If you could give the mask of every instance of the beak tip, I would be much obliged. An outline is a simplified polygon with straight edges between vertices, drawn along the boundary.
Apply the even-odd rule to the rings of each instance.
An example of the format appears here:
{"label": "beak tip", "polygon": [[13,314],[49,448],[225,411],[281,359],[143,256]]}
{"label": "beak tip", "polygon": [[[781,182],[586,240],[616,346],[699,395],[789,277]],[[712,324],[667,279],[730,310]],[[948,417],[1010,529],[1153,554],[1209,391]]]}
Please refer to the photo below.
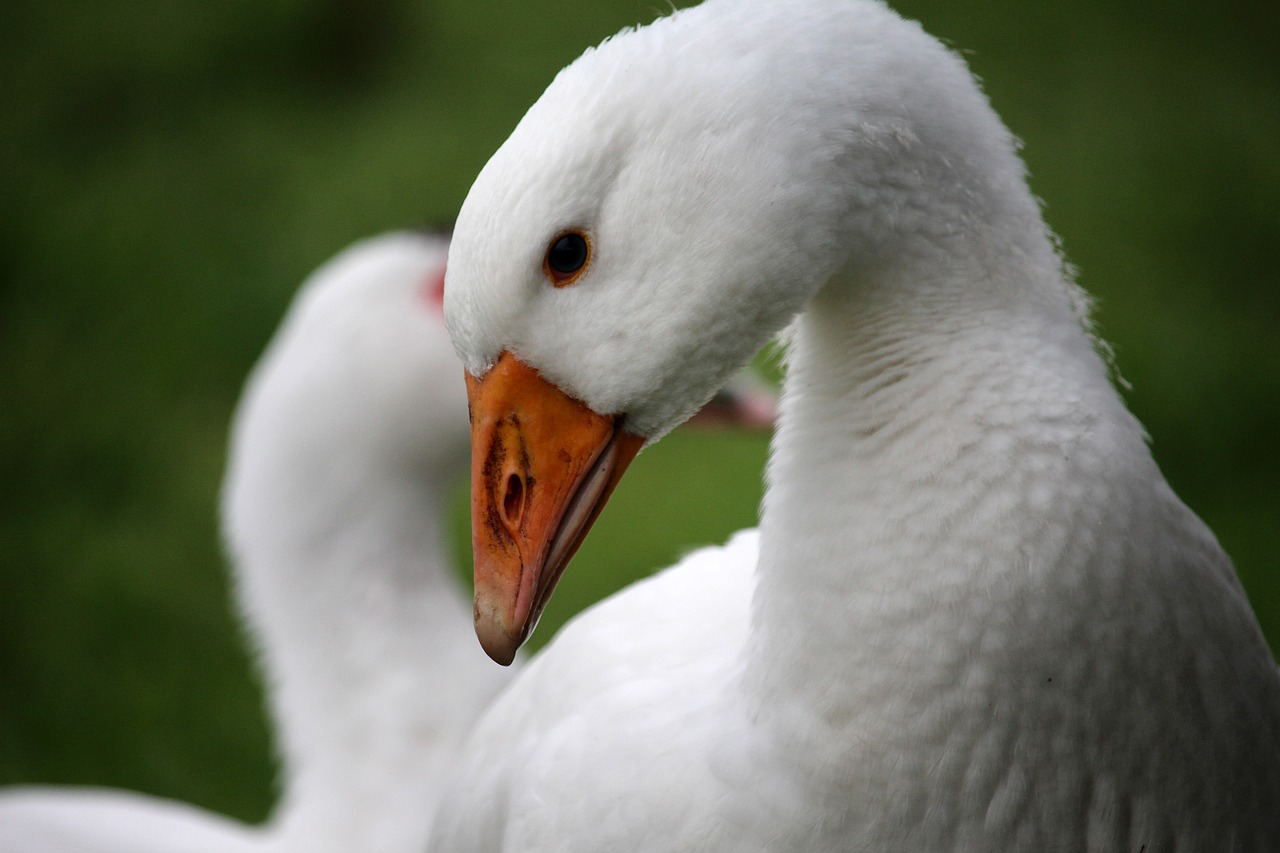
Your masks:
{"label": "beak tip", "polygon": [[518,636],[514,637],[498,625],[477,615],[475,622],[476,634],[481,646],[487,655],[495,662],[503,666],[509,666],[513,661],[518,650],[522,643],[522,638]]}

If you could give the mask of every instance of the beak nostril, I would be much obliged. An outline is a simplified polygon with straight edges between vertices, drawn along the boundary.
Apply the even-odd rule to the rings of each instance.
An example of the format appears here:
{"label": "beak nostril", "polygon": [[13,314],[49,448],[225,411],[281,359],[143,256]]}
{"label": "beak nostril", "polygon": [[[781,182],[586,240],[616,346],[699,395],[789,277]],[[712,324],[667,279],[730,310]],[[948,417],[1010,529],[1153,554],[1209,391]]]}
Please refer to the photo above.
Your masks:
{"label": "beak nostril", "polygon": [[525,489],[523,480],[518,474],[513,472],[508,475],[505,485],[502,503],[502,509],[504,520],[509,529],[515,530],[519,528],[522,522]]}

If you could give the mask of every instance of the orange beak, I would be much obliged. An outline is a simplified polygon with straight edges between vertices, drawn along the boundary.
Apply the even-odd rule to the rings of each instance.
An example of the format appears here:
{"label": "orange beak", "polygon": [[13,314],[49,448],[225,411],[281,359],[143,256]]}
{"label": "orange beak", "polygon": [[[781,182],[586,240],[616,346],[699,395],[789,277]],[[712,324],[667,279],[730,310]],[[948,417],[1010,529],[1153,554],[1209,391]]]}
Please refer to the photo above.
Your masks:
{"label": "orange beak", "polygon": [[510,665],[516,652],[531,633],[558,580],[630,462],[644,444],[644,438],[621,431],[621,416],[601,416],[547,381],[505,350],[483,378],[466,375],[472,434],[472,517],[475,591],[474,618],[477,635],[486,653],[499,664]]}

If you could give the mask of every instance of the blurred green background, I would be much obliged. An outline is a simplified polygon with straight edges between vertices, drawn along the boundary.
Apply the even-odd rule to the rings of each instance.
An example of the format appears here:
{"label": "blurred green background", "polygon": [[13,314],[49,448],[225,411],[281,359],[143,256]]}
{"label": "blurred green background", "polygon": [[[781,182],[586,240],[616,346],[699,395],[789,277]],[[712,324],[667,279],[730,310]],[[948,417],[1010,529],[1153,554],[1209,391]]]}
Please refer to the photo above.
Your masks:
{"label": "blurred green background", "polygon": [[[656,15],[652,0],[562,0],[544,5],[474,0],[41,0],[9,0],[0,7],[0,636],[0,784],[41,781],[118,785],[174,797],[255,821],[272,800],[270,751],[259,695],[228,604],[214,512],[227,424],[240,384],[305,273],[352,240],[394,227],[451,220],[476,172],[560,66],[608,34]],[[1280,582],[1272,555],[1280,513],[1280,344],[1280,52],[1280,8],[1272,4],[1024,4],[911,0],[896,7],[966,54],[1007,123],[1024,140],[1034,188],[1099,308],[1100,331],[1114,344],[1130,403],[1152,432],[1156,455],[1175,488],[1215,529],[1237,563],[1274,648],[1280,640]],[[760,437],[676,436],[640,459],[569,574],[537,635],[540,642],[573,610],[676,555],[683,544],[717,540],[753,520],[766,444]]]}

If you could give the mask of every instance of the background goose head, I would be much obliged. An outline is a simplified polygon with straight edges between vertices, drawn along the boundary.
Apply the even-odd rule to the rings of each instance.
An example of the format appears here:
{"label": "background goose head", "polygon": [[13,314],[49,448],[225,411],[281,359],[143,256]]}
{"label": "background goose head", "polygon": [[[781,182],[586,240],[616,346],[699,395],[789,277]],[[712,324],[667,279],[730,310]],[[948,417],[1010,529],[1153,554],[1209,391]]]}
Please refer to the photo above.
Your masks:
{"label": "background goose head", "polygon": [[468,442],[464,396],[456,381],[457,360],[443,331],[441,306],[447,237],[399,232],[363,241],[328,262],[311,276],[251,378],[237,418],[226,495],[231,539],[241,539],[241,529],[264,515],[275,516],[269,504],[279,496],[264,493],[255,485],[288,469],[294,478],[366,480],[374,477],[421,478],[431,484],[455,482],[465,473]]}

